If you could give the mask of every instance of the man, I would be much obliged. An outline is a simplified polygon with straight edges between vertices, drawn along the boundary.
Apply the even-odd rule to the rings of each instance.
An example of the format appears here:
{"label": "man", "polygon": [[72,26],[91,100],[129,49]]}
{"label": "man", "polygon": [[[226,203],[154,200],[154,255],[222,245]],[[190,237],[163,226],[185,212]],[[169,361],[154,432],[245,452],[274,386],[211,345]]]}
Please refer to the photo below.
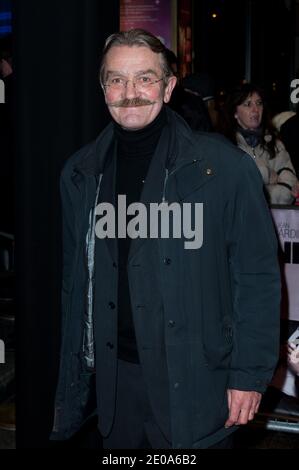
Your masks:
{"label": "man", "polygon": [[[298,145],[298,140],[299,118],[298,111],[295,113],[282,124],[279,130],[280,132],[281,138],[286,148],[286,149],[290,156],[296,172],[297,177],[299,178],[299,168]],[[298,192],[299,194],[299,187]]]}
{"label": "man", "polygon": [[185,77],[182,81],[182,85],[186,91],[195,96],[200,96],[202,99],[212,124],[212,128],[217,129],[218,119],[218,114],[215,96],[216,86],[214,79],[207,73],[203,72],[195,73]]}
{"label": "man", "polygon": [[176,85],[172,92],[171,99],[168,105],[177,113],[184,118],[184,119],[193,130],[208,132],[212,131],[212,123],[209,116],[208,111],[200,95],[184,89],[178,76],[178,60],[174,52],[166,48],[166,54],[169,66],[170,66],[173,73],[177,79]]}
{"label": "man", "polygon": [[[252,420],[259,407],[261,396],[271,378],[278,354],[279,300],[280,284],[276,256],[276,242],[258,171],[251,159],[222,138],[193,133],[184,121],[163,104],[169,102],[176,80],[167,63],[164,47],[158,39],[143,30],[132,30],[110,36],[105,45],[100,73],[100,79],[113,121],[94,142],[77,152],[65,165],[61,182],[64,223],[64,269],[62,294],[63,324],[60,376],[57,390],[53,438],[64,439],[75,433],[96,407],[104,448],[200,448],[228,446],[228,436],[240,425]],[[161,218],[157,221],[155,210],[158,206]]]}

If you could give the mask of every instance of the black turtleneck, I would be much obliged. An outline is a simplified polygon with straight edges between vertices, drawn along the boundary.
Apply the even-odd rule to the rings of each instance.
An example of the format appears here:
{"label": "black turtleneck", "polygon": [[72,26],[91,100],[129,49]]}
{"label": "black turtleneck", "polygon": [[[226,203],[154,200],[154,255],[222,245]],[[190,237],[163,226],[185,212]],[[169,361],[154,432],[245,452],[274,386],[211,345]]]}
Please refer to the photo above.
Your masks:
{"label": "black turtleneck", "polygon": [[[154,121],[144,128],[139,130],[133,131],[125,130],[115,122],[115,133],[117,140],[117,158],[116,181],[116,202],[118,195],[126,195],[127,206],[132,203],[139,202],[144,182],[153,156],[166,121],[166,111],[164,107]],[[129,289],[127,263],[131,240],[128,237],[123,239],[118,239],[118,262],[119,268],[118,291],[118,357],[126,361],[138,363],[139,359],[136,342]],[[127,217],[127,224],[130,218]]]}

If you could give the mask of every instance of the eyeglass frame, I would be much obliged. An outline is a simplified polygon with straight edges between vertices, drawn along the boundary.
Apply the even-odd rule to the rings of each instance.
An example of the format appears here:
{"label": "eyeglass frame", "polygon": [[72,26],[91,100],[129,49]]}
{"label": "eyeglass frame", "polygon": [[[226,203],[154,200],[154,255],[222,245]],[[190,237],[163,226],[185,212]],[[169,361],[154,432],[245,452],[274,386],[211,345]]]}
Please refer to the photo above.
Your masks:
{"label": "eyeglass frame", "polygon": [[[124,85],[119,89],[127,89],[127,83],[131,81],[133,84],[135,91],[136,89],[136,83],[135,81],[137,77],[133,79],[124,80]],[[164,80],[165,77],[162,77],[150,83],[145,84],[145,90],[147,87],[147,85],[151,86],[163,80]],[[103,87],[105,88],[109,87],[108,88],[112,86],[113,88],[113,84],[108,84],[107,83],[103,84]]]}

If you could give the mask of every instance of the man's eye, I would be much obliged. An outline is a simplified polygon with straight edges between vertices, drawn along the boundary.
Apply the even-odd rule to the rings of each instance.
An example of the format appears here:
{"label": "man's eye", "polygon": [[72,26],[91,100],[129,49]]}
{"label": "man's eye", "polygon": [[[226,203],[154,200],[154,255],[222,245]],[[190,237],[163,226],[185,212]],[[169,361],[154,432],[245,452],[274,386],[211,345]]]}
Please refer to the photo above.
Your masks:
{"label": "man's eye", "polygon": [[138,82],[142,84],[149,83],[153,82],[152,81],[152,78],[147,76],[140,76],[142,77],[138,77]]}
{"label": "man's eye", "polygon": [[110,79],[110,83],[113,84],[121,84],[123,83],[123,79],[118,77],[117,77]]}

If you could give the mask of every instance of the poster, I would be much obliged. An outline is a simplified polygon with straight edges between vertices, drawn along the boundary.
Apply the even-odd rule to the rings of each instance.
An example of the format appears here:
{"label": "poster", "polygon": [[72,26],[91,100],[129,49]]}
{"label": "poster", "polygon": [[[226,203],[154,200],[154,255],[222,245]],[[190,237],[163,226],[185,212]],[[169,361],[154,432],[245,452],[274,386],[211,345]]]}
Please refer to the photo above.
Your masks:
{"label": "poster", "polygon": [[171,32],[172,20],[172,0],[120,0],[120,30],[126,30],[134,28],[141,28],[150,32],[159,38],[167,48],[171,48],[172,30]]}
{"label": "poster", "polygon": [[178,0],[178,48],[179,70],[179,74],[182,78],[192,73],[192,4],[191,0]]}
{"label": "poster", "polygon": [[[271,210],[281,249],[281,254],[280,259],[281,263],[282,283],[282,292],[281,315],[282,320],[286,320],[299,321],[299,208],[285,208],[272,208]],[[281,349],[280,359],[272,381],[271,385],[288,395],[294,397],[298,397],[298,389],[296,385],[296,375],[288,366],[286,356],[285,343],[283,343]]]}
{"label": "poster", "polygon": [[289,209],[284,208],[278,209],[272,209],[272,213],[282,250],[284,254],[284,261],[282,281],[283,289],[282,316],[283,319],[299,321],[299,210],[295,208]]}

